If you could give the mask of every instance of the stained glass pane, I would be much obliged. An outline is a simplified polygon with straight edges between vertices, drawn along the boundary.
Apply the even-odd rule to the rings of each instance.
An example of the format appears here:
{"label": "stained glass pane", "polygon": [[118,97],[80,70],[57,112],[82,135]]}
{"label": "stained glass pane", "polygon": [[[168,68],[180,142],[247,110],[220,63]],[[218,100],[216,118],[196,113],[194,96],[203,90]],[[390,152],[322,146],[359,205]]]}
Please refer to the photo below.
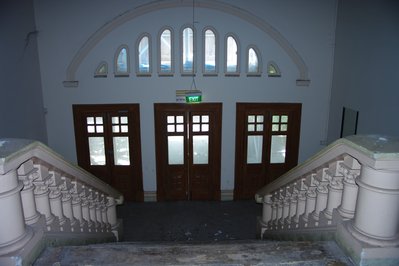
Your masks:
{"label": "stained glass pane", "polygon": [[193,163],[196,164],[208,164],[208,146],[209,136],[205,135],[195,135],[197,136],[193,136]]}
{"label": "stained glass pane", "polygon": [[248,136],[247,143],[247,163],[250,164],[257,164],[262,162],[262,152],[263,140],[263,136],[261,135],[256,135],[258,136],[250,135],[252,136]]}
{"label": "stained glass pane", "polygon": [[160,71],[163,72],[170,72],[172,71],[171,67],[172,59],[172,50],[171,35],[171,31],[166,29],[162,33],[160,37]]}
{"label": "stained glass pane", "polygon": [[204,62],[205,64],[204,66],[205,72],[215,72],[216,68],[216,38],[214,32],[211,30],[206,30],[205,33],[205,58]]}
{"label": "stained glass pane", "polygon": [[114,157],[114,164],[117,165],[130,165],[129,146],[129,138],[127,137],[113,137]]}
{"label": "stained glass pane", "polygon": [[251,47],[248,51],[248,72],[251,73],[257,73],[259,72],[259,68],[258,57],[256,51],[252,48]]}
{"label": "stained glass pane", "polygon": [[182,136],[168,136],[168,161],[169,165],[180,165],[184,163],[184,137]]}
{"label": "stained glass pane", "polygon": [[229,72],[237,72],[238,61],[238,57],[237,52],[238,54],[237,48],[238,50],[237,44],[235,40],[232,36],[229,36],[227,39],[227,63],[226,61],[227,66],[226,71]]}
{"label": "stained glass pane", "polygon": [[126,48],[122,48],[120,51],[117,59],[117,63],[116,72],[119,73],[127,72],[128,67],[127,66],[127,52]]}
{"label": "stained glass pane", "polygon": [[149,38],[146,36],[144,36],[141,40],[139,44],[138,50],[139,72],[146,73],[148,73],[150,68],[149,55]]}
{"label": "stained glass pane", "polygon": [[273,137],[272,135],[271,146],[270,163],[283,163],[285,162],[286,150],[286,142],[287,136],[285,135],[274,135]]}
{"label": "stained glass pane", "polygon": [[104,138],[102,137],[89,137],[89,147],[90,161],[90,165],[105,165],[106,163],[105,153]]}
{"label": "stained glass pane", "polygon": [[182,37],[183,53],[182,60],[183,68],[183,72],[193,72],[193,30],[190,28],[185,28],[183,31]]}

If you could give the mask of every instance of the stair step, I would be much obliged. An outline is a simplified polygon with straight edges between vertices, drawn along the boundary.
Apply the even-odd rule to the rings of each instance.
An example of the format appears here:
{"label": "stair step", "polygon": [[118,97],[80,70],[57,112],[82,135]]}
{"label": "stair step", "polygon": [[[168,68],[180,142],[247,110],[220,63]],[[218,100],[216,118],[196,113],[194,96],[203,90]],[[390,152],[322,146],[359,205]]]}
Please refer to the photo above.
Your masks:
{"label": "stair step", "polygon": [[35,262],[33,266],[50,265],[56,266],[61,265],[155,265],[267,265],[285,264],[296,265],[353,265],[333,241],[308,242],[276,241],[266,241],[255,240],[251,241],[217,242],[209,243],[199,243],[147,242],[143,243],[133,242],[126,242],[80,246],[48,247]]}

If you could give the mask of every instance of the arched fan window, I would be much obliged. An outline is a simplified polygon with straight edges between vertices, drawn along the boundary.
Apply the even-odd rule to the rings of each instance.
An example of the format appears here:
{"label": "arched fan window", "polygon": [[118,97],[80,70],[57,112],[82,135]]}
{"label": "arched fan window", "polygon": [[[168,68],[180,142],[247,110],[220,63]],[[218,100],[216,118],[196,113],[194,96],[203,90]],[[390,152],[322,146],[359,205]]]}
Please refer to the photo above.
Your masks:
{"label": "arched fan window", "polygon": [[226,42],[225,40],[226,46],[226,53],[225,70],[225,74],[228,75],[239,75],[239,45],[236,37],[232,34],[228,34],[226,37]]}
{"label": "arched fan window", "polygon": [[181,72],[184,76],[184,74],[189,74],[193,75],[195,72],[195,65],[194,58],[195,44],[194,31],[192,27],[187,26],[182,28],[181,35]]}
{"label": "arched fan window", "polygon": [[151,53],[150,36],[147,34],[143,34],[142,36],[138,38],[136,53],[136,71],[137,75],[150,75],[152,71],[151,60]]}
{"label": "arched fan window", "polygon": [[206,75],[216,75],[218,71],[217,70],[217,57],[218,53],[217,48],[217,39],[216,30],[210,27],[208,27],[203,30],[203,74]]}
{"label": "arched fan window", "polygon": [[247,75],[250,76],[257,76],[261,75],[262,69],[261,70],[262,63],[260,53],[258,49],[254,46],[252,45],[248,47],[246,55],[247,55]]}
{"label": "arched fan window", "polygon": [[172,75],[174,71],[174,59],[173,61],[174,55],[173,32],[171,28],[168,27],[161,30],[158,40],[159,40],[158,53],[158,73],[161,75]]}
{"label": "arched fan window", "polygon": [[115,71],[114,69],[115,76],[129,76],[130,69],[129,66],[129,62],[128,47],[125,45],[121,45],[117,50],[115,54],[115,61],[114,59]]}

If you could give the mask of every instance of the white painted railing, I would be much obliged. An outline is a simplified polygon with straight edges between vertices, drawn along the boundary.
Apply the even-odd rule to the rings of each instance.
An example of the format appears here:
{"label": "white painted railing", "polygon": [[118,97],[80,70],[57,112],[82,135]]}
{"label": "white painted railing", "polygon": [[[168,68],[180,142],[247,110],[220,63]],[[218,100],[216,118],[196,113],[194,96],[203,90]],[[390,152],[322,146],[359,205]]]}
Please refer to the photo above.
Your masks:
{"label": "white painted railing", "polygon": [[16,139],[0,139],[0,265],[29,265],[46,245],[56,244],[81,244],[110,241],[116,241],[121,238],[122,226],[116,215],[116,204],[123,204],[123,195],[110,186],[82,169],[66,161],[59,155],[40,142]]}
{"label": "white painted railing", "polygon": [[359,264],[379,261],[399,263],[399,139],[372,135],[374,136],[353,136],[338,140],[304,163],[298,166],[256,193],[256,201],[263,204],[263,215],[258,221],[259,234],[261,238],[285,239],[313,239],[334,238],[349,255]]}

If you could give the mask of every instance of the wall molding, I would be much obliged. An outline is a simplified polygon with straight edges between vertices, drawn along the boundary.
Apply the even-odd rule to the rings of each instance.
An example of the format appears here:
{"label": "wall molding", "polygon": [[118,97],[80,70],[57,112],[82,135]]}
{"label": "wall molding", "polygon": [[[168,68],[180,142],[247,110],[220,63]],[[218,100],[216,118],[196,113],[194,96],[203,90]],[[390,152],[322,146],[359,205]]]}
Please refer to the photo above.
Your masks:
{"label": "wall molding", "polygon": [[[81,63],[96,45],[106,36],[115,29],[121,25],[136,18],[149,13],[165,9],[184,7],[193,7],[193,0],[169,0],[167,1],[154,1],[144,5],[138,6],[119,15],[104,25],[94,32],[80,48],[67,67],[66,76],[66,80],[62,83],[67,87],[77,87],[78,85],[75,75]],[[271,25],[262,19],[243,9],[229,4],[214,0],[199,0],[195,1],[195,8],[205,8],[215,10],[238,17],[248,22],[261,30],[275,41],[287,54],[298,69],[300,85],[309,85],[310,81],[308,75],[308,68],[300,55],[285,37]]]}

